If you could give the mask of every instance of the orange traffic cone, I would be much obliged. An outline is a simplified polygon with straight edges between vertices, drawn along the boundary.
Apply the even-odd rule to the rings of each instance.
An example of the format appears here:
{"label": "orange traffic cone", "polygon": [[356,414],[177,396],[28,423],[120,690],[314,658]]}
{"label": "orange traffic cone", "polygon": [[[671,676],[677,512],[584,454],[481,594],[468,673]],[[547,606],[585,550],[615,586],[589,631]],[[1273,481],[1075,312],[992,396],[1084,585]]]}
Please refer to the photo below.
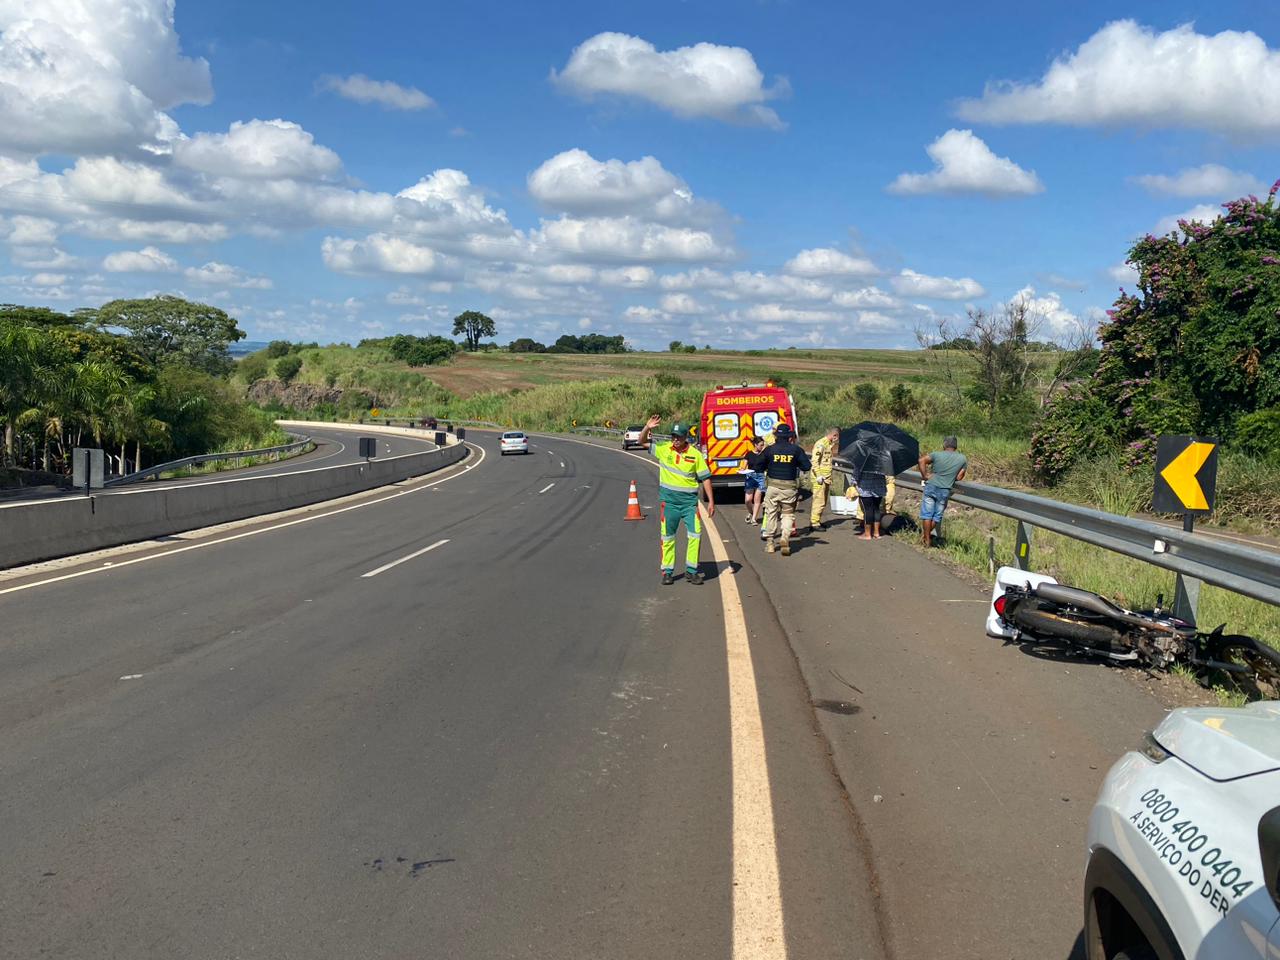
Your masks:
{"label": "orange traffic cone", "polygon": [[630,486],[626,516],[623,518],[627,521],[636,521],[645,519],[639,503],[636,482],[632,479]]}

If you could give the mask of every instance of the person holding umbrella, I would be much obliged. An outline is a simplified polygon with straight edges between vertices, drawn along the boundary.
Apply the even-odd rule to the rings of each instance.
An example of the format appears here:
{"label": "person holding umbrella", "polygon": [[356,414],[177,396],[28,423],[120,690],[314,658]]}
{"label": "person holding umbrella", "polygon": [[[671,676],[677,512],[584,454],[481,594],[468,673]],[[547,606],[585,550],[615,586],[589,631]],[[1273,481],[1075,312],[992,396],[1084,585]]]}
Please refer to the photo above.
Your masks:
{"label": "person holding umbrella", "polygon": [[867,421],[841,431],[839,437],[839,451],[835,458],[836,466],[855,478],[864,521],[863,539],[874,539],[880,537],[880,522],[883,500],[887,493],[887,479],[916,464],[919,457],[919,446],[917,440],[896,425]]}
{"label": "person holding umbrella", "polygon": [[882,504],[887,492],[886,477],[883,473],[865,468],[856,479],[857,490],[864,521],[864,528],[860,540],[880,539],[881,535]]}

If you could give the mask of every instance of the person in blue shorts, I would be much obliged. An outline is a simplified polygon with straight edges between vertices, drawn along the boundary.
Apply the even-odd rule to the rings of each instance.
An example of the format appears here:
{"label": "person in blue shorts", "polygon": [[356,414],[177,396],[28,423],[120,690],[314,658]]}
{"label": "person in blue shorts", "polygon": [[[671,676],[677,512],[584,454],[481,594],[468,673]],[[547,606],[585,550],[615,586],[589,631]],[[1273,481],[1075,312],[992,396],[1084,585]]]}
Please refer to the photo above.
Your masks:
{"label": "person in blue shorts", "polygon": [[931,547],[935,528],[941,521],[955,483],[965,477],[967,466],[967,457],[957,451],[958,441],[955,436],[944,437],[942,450],[927,454],[919,459],[918,465],[924,484],[921,503],[922,540],[925,547]]}
{"label": "person in blue shorts", "polygon": [[746,453],[744,475],[744,491],[748,524],[758,524],[762,508],[766,479],[765,475],[760,468],[765,443],[763,437],[754,437],[753,442],[753,450]]}

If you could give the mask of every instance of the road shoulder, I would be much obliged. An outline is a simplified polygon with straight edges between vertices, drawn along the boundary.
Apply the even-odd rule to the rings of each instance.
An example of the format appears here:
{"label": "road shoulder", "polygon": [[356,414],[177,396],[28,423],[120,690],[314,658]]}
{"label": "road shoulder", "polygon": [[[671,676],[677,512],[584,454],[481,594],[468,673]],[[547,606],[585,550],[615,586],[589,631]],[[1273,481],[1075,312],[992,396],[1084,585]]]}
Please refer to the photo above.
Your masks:
{"label": "road shoulder", "polygon": [[856,540],[847,522],[799,540],[793,556],[766,555],[738,505],[724,507],[722,529],[735,538],[749,567],[754,570],[796,657],[837,772],[867,838],[895,955],[905,957],[1071,956],[1078,933],[1085,825],[1097,789],[1110,764],[1163,716],[1163,708],[1115,671],[1093,663],[1037,658],[984,636],[986,593],[902,542]]}

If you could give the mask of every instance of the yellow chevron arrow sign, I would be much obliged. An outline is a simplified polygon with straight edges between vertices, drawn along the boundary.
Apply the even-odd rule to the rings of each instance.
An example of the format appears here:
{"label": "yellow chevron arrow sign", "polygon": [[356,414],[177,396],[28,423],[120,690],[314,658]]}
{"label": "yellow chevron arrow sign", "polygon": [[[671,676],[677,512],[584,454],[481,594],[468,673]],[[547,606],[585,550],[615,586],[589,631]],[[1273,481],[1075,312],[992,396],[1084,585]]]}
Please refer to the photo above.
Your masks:
{"label": "yellow chevron arrow sign", "polygon": [[[1212,501],[1216,484],[1216,442],[1189,437],[1160,437],[1156,467],[1158,476],[1167,486],[1167,492],[1160,490],[1158,482],[1154,506],[1158,512],[1207,512],[1213,510]],[[1202,480],[1199,475],[1212,456],[1214,461]]]}

